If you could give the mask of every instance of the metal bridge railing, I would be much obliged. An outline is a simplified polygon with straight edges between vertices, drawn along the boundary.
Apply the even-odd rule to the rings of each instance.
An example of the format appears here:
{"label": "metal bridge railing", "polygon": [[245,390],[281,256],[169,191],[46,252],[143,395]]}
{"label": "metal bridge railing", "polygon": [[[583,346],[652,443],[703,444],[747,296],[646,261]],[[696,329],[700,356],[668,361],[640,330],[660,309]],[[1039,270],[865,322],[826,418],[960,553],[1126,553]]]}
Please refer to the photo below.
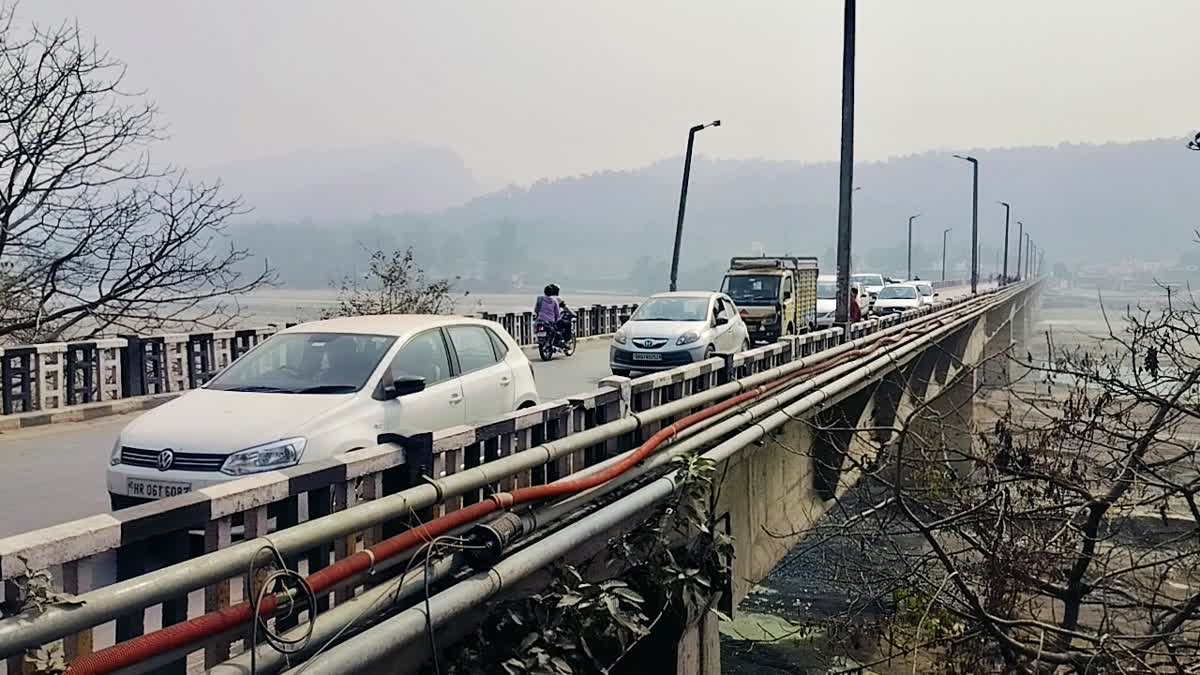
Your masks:
{"label": "metal bridge railing", "polygon": [[[307,551],[289,551],[289,566],[308,574],[423,521],[474,504],[493,491],[547,483],[572,474],[636,446],[666,424],[706,404],[685,402],[720,384],[768,370],[969,300],[963,297],[881,319],[785,338],[777,343],[636,379],[608,378],[596,390],[508,415],[478,427],[457,427],[409,438],[384,435],[375,447],[279,471],[265,473],[113,513],[103,514],[0,540],[0,573],[9,614],[24,602],[30,579],[40,570],[50,570],[56,591],[86,599],[84,605],[25,613],[0,620],[0,657],[8,657],[7,673],[20,673],[25,648],[60,641],[68,660],[144,633],[156,623],[165,627],[248,598],[243,566],[214,573],[203,555],[270,534],[276,540],[297,526],[351,508],[356,515],[321,522],[366,523],[373,504],[390,495],[429,486],[428,481],[483,467],[523,451],[595,429],[564,453],[515,471],[499,469],[490,484],[444,496],[441,490],[401,518],[392,516],[346,531]],[[136,584],[140,577],[151,570],[189,561],[175,584]],[[239,636],[227,636],[204,647],[204,662],[210,666],[227,659]],[[611,424],[632,419],[630,414],[672,405],[672,414],[644,424]],[[586,315],[597,331],[617,326],[620,308],[606,308],[604,312]],[[344,602],[366,588],[349,585],[320,600],[323,606]],[[104,609],[115,605],[106,587],[122,588],[121,614]],[[189,602],[188,593],[203,588],[203,602]]]}
{"label": "metal bridge railing", "polygon": [[[73,419],[67,412],[75,412],[80,420],[118,404],[131,409],[147,408],[201,385],[234,360],[279,330],[280,326],[272,325],[255,328],[154,335],[126,335],[101,339],[0,347],[0,431]],[[635,312],[637,305],[597,305],[576,308],[577,335],[582,338],[610,335],[620,326],[621,318]],[[532,312],[498,314],[485,312],[473,315],[500,323],[523,347],[536,343]]]}

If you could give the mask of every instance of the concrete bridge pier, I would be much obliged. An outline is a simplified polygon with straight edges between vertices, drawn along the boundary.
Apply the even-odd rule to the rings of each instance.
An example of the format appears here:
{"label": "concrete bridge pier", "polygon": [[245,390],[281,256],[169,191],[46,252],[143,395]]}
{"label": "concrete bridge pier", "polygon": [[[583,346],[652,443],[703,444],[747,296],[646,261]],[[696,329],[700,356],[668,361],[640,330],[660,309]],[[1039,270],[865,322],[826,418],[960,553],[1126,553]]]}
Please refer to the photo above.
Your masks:
{"label": "concrete bridge pier", "polygon": [[983,359],[979,372],[979,385],[984,388],[999,389],[1008,387],[1011,382],[1011,360],[1014,344],[1012,322],[1005,320],[994,325],[990,313],[987,323],[990,330],[984,346]]}

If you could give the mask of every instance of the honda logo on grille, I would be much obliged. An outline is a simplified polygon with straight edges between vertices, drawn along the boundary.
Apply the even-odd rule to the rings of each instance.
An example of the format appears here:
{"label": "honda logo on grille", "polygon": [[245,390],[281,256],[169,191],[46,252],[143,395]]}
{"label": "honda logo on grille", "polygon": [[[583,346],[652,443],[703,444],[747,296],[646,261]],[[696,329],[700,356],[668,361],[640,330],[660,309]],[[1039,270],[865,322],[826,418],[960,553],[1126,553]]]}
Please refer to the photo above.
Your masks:
{"label": "honda logo on grille", "polygon": [[633,344],[638,347],[644,349],[654,349],[665,345],[667,341],[666,339],[659,339],[644,338],[633,340]]}
{"label": "honda logo on grille", "polygon": [[172,468],[175,458],[173,451],[170,449],[165,449],[159,453],[156,464],[159,471],[166,471]]}

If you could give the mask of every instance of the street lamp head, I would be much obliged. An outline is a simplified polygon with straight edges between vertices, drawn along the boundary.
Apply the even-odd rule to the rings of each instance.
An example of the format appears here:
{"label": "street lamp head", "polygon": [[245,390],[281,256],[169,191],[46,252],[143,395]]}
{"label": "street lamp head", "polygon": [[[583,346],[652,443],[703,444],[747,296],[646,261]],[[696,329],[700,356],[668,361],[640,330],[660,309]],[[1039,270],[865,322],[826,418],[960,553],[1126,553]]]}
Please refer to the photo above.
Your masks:
{"label": "street lamp head", "polygon": [[921,217],[922,213],[918,213],[911,216],[910,215],[910,220],[912,220]]}
{"label": "street lamp head", "polygon": [[713,120],[715,121],[711,122],[710,126],[715,127],[717,127],[721,126],[721,121],[719,120]]}
{"label": "street lamp head", "polygon": [[997,204],[1005,206],[1007,208],[1011,208],[1011,206],[1009,203],[1002,201],[996,201]]}
{"label": "street lamp head", "polygon": [[955,154],[954,157],[973,163],[977,163],[979,161],[975,158],[970,156],[966,156]]}

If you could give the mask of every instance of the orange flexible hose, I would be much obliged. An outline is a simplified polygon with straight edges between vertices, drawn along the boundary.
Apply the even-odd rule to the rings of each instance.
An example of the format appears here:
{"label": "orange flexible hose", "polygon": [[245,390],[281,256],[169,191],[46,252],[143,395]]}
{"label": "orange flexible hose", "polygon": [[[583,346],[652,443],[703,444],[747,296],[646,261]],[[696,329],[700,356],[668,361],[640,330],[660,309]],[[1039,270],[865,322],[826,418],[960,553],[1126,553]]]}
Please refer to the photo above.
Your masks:
{"label": "orange flexible hose", "polygon": [[[401,554],[428,541],[476,521],[495,512],[521,504],[574,494],[596,487],[619,476],[643,461],[685,429],[790,384],[798,378],[826,371],[875,352],[882,347],[894,344],[913,334],[920,334],[945,324],[946,319],[940,318],[920,327],[911,327],[895,335],[882,338],[867,347],[853,350],[789,374],[775,382],[764,384],[685,417],[658,431],[620,462],[593,475],[492,495],[486,500],[438,518],[358,552],[312,574],[306,578],[314,594],[319,594],[348,579],[369,570],[373,564]],[[67,675],[98,675],[115,671],[229,631],[251,620],[253,612],[249,602],[243,603],[176,624],[81,657],[69,665]],[[259,616],[270,616],[280,605],[280,596],[267,596],[259,608]]]}

